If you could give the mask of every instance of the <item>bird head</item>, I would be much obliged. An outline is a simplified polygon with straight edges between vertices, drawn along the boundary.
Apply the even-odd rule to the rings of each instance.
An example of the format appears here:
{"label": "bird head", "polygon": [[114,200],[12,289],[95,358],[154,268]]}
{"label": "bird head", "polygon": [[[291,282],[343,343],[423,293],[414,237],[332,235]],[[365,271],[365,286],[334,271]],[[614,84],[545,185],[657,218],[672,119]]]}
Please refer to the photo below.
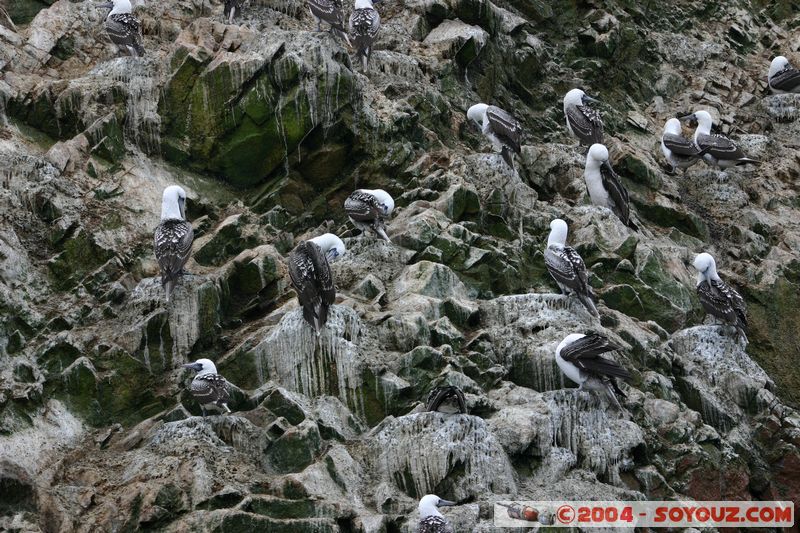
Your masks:
{"label": "bird head", "polygon": [[718,279],[714,257],[707,253],[704,252],[697,255],[693,263],[694,268],[698,271],[700,282],[704,279]]}
{"label": "bird head", "polygon": [[98,6],[98,7],[111,9],[109,15],[116,14],[122,14],[131,13],[132,7],[130,0],[112,0]]}
{"label": "bird head", "polygon": [[332,262],[344,255],[346,251],[346,248],[342,240],[334,234],[330,233],[327,233],[310,240],[318,245],[322,250],[329,262]]}
{"label": "bird head", "polygon": [[783,56],[776,56],[772,61],[769,69],[768,78],[772,78],[774,75],[788,67],[790,64],[787,58]]}
{"label": "bird head", "polygon": [[164,189],[162,197],[162,209],[161,220],[170,219],[178,219],[185,220],[185,212],[186,192],[180,186],[174,185]]}
{"label": "bird head", "polygon": [[387,216],[391,214],[394,208],[395,204],[393,199],[391,195],[384,190],[379,189],[367,191],[371,194],[377,199],[383,211],[383,215]]}
{"label": "bird head", "polygon": [[698,125],[698,131],[708,134],[710,133],[713,122],[711,115],[706,110],[701,110],[692,114],[680,117],[680,121],[695,121]]}
{"label": "bird head", "polygon": [[195,371],[199,375],[207,374],[212,373],[217,373],[216,368],[214,364],[211,360],[207,359],[200,359],[192,363],[188,363],[181,366]]}
{"label": "bird head", "polygon": [[679,119],[675,118],[671,118],[666,121],[664,128],[664,133],[680,135],[682,132],[682,127]]}
{"label": "bird head", "polygon": [[565,107],[569,106],[578,105],[585,105],[589,103],[598,103],[598,101],[588,95],[581,89],[576,88],[567,92],[564,98],[563,102]]}
{"label": "bird head", "polygon": [[568,231],[568,225],[563,219],[555,219],[551,221],[550,226],[551,231],[548,240],[548,246],[555,244],[558,245],[564,246],[565,244]]}
{"label": "bird head", "polygon": [[485,115],[487,110],[489,106],[483,103],[479,103],[470,107],[467,113],[467,117],[475,123],[480,127],[482,127]]}
{"label": "bird head", "polygon": [[429,494],[422,498],[419,503],[419,510],[421,518],[425,518],[429,516],[441,516],[441,514],[436,507],[447,506],[455,506],[456,502],[445,500],[438,497],[437,495]]}

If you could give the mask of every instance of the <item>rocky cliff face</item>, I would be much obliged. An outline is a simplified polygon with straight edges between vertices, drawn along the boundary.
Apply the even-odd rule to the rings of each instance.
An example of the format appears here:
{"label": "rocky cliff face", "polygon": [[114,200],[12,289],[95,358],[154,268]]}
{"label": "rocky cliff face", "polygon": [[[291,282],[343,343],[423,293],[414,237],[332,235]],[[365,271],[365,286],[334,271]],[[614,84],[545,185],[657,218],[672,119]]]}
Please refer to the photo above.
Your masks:
{"label": "rocky cliff face", "polygon": [[[368,74],[356,72],[346,47],[316,27],[300,0],[250,2],[239,25],[221,24],[221,5],[193,0],[148,1],[135,9],[144,29],[146,58],[118,58],[101,25],[106,12],[89,2],[20,0],[0,15],[0,134],[0,310],[0,526],[11,530],[74,531],[414,531],[417,499],[430,491],[461,503],[445,512],[459,531],[491,531],[491,502],[498,499],[790,499],[800,504],[800,436],[798,352],[800,260],[800,132],[798,95],[768,96],[764,79],[771,56],[797,54],[799,17],[791,2],[562,2],[560,6],[536,0],[414,0],[377,5],[384,22]],[[642,231],[633,234],[608,212],[587,204],[582,179],[583,159],[562,127],[561,96],[578,84],[602,98],[613,163],[628,187]],[[719,173],[697,165],[686,176],[666,174],[657,144],[665,118],[701,107],[711,110],[720,126],[765,164]],[[288,283],[284,257],[297,241],[325,230],[343,235],[349,251],[334,267],[339,296],[320,339],[305,326]],[[552,359],[556,345],[567,333],[598,331],[625,347],[616,357],[635,374],[622,413],[610,410],[600,397],[571,389]],[[156,276],[151,240],[164,186],[177,183],[187,190],[196,239],[189,271],[167,306]],[[752,327],[747,351],[703,321],[689,261],[700,251],[714,252],[724,276],[746,296]],[[601,301],[599,322],[558,292],[545,270],[542,253],[551,218],[565,218]],[[482,99],[514,112],[528,131],[515,175],[464,118],[469,105]],[[340,206],[356,187],[385,188],[398,200],[388,243],[350,233]],[[235,386],[232,415],[200,419],[179,363],[208,356]],[[424,413],[420,403],[432,386],[457,384],[466,392],[470,416]]]}

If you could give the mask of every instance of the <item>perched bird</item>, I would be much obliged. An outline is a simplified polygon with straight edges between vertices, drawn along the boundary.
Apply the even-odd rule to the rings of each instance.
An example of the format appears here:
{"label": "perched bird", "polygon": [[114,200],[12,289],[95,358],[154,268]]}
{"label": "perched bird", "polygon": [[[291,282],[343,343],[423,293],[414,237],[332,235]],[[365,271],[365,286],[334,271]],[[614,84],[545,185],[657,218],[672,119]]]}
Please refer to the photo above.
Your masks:
{"label": "perched bird", "polygon": [[682,130],[680,121],[676,118],[671,118],[665,123],[664,132],[662,135],[661,146],[663,152],[667,160],[672,167],[674,173],[678,168],[683,169],[684,175],[688,168],[699,162],[707,150],[700,150],[693,141],[682,136]]}
{"label": "perched bird", "polygon": [[428,396],[426,404],[426,411],[436,411],[448,414],[454,414],[456,413],[467,414],[466,400],[463,392],[458,386],[442,386],[432,389]]}
{"label": "perched bird", "polygon": [[289,256],[289,272],[292,284],[296,291],[299,302],[303,309],[303,317],[313,328],[318,337],[320,333],[327,320],[329,307],[334,303],[336,294],[333,278],[329,263],[344,254],[346,250],[344,243],[335,234],[327,233],[321,236],[302,242],[296,246]]}
{"label": "perched bird", "polygon": [[603,142],[603,124],[601,116],[599,112],[588,105],[591,102],[597,102],[597,100],[586,95],[584,91],[576,88],[569,91],[565,96],[563,100],[563,106],[566,123],[569,133],[579,139],[581,145],[589,146]]}
{"label": "perched bird", "polygon": [[609,398],[616,407],[622,409],[616,395],[627,397],[616,382],[616,377],[626,380],[631,377],[631,373],[615,361],[601,357],[601,354],[620,349],[620,347],[612,343],[604,336],[597,334],[571,334],[564,338],[557,348],[555,354],[556,362],[563,373],[572,381],[579,385],[580,390],[586,389],[590,390],[605,391]]}
{"label": "perched bird", "polygon": [[792,93],[800,93],[800,71],[791,66],[787,58],[783,56],[778,56],[771,61],[768,76],[768,82],[770,90],[775,94]]}
{"label": "perched bird", "polygon": [[370,229],[386,241],[391,242],[386,232],[385,220],[392,212],[394,208],[394,200],[387,192],[381,189],[372,190],[366,189],[357,189],[345,200],[344,207],[345,211],[349,218],[356,227],[364,233]]}
{"label": "perched bird", "polygon": [[144,55],[145,51],[142,42],[141,25],[139,20],[131,13],[132,7],[130,0],[111,0],[110,2],[100,5],[101,8],[112,8],[106,19],[105,25],[107,33],[112,42],[117,45],[119,49],[135,57],[140,57]]}
{"label": "perched bird", "polygon": [[475,122],[481,129],[482,134],[492,142],[494,150],[500,152],[505,162],[514,170],[513,154],[519,154],[522,131],[521,125],[511,114],[496,106],[490,106],[481,102],[470,107],[467,113],[468,118]]}
{"label": "perched bird", "polygon": [[181,187],[172,185],[163,191],[161,221],[154,231],[154,250],[160,269],[162,285],[165,290],[167,302],[178,279],[184,272],[183,268],[189,258],[193,242],[194,235],[192,225],[185,218],[185,209],[186,193]]}
{"label": "perched bird", "polygon": [[546,267],[557,283],[563,294],[575,295],[589,312],[596,317],[600,317],[593,301],[595,297],[589,284],[587,270],[583,260],[575,249],[565,244],[568,230],[566,222],[560,219],[554,219],[550,224],[551,229],[544,254]]}
{"label": "perched bird", "polygon": [[308,6],[311,13],[317,20],[317,32],[321,31],[321,23],[326,22],[330,27],[330,32],[334,35],[343,39],[350,45],[349,37],[344,27],[345,20],[343,8],[341,0],[307,0]]}
{"label": "perched bird", "polygon": [[585,182],[593,204],[609,208],[625,225],[634,230],[639,230],[630,217],[630,209],[628,193],[611,167],[609,161],[609,154],[607,148],[601,144],[593,144],[587,154],[584,176]]}
{"label": "perched bird", "polygon": [[420,520],[417,529],[417,533],[454,533],[454,529],[447,519],[440,513],[437,507],[446,506],[456,506],[455,502],[444,500],[435,495],[430,494],[425,496],[420,500],[419,505]]}
{"label": "perched bird", "polygon": [[349,19],[349,41],[355,47],[357,56],[362,57],[362,70],[366,71],[371,54],[374,40],[380,27],[380,16],[373,6],[373,0],[355,0],[355,8]]}
{"label": "perched bird", "polygon": [[694,135],[694,141],[697,148],[704,152],[702,157],[707,164],[723,169],[748,163],[760,163],[760,161],[748,158],[734,142],[725,136],[717,134],[711,134],[712,118],[708,112],[702,110],[683,117],[679,120],[696,120],[698,125]]}
{"label": "perched bird", "polygon": [[722,280],[718,275],[714,258],[709,253],[701,253],[695,258],[693,265],[698,272],[698,276],[696,289],[701,303],[706,312],[710,314],[716,319],[722,320],[725,324],[734,326],[738,337],[747,342],[747,328],[746,307],[742,296],[733,288]]}
{"label": "perched bird", "polygon": [[208,359],[200,359],[195,362],[182,365],[184,368],[188,368],[197,372],[190,386],[190,391],[195,399],[200,405],[204,418],[208,410],[212,409],[222,412],[230,413],[231,411],[227,404],[230,399],[230,393],[228,389],[228,384],[224,377],[217,373],[214,363]]}
{"label": "perched bird", "polygon": [[228,24],[233,24],[234,19],[236,16],[241,14],[241,11],[244,0],[224,0],[223,16]]}

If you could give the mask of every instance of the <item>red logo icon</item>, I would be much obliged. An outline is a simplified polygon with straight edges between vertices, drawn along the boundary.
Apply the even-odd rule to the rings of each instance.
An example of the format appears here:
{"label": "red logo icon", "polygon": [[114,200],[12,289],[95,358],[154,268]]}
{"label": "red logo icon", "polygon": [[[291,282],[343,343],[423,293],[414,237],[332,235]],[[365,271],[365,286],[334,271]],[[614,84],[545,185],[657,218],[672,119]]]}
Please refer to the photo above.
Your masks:
{"label": "red logo icon", "polygon": [[568,524],[574,521],[576,515],[575,511],[573,507],[569,505],[561,505],[557,510],[556,515],[559,522],[564,524]]}

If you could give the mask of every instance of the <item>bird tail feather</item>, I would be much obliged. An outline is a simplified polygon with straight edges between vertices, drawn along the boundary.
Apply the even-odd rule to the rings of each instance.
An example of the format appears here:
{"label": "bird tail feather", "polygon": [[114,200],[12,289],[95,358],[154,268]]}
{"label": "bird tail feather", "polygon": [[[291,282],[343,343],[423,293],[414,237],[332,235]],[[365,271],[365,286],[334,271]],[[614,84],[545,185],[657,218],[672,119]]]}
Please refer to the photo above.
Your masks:
{"label": "bird tail feather", "polygon": [[501,150],[501,155],[504,160],[509,167],[513,170],[515,170],[512,152],[510,148],[504,145]]}
{"label": "bird tail feather", "polygon": [[606,393],[609,398],[611,402],[617,409],[621,411],[622,407],[615,393],[615,389],[619,391],[625,398],[624,394],[615,383],[612,386],[611,383],[606,383]]}
{"label": "bird tail feather", "polygon": [[744,157],[738,160],[736,164],[739,165],[748,164],[761,164],[761,162],[762,161]]}
{"label": "bird tail feather", "polygon": [[599,317],[599,313],[593,301],[590,296],[591,295],[585,294],[577,294],[578,298],[587,310],[595,317]]}

